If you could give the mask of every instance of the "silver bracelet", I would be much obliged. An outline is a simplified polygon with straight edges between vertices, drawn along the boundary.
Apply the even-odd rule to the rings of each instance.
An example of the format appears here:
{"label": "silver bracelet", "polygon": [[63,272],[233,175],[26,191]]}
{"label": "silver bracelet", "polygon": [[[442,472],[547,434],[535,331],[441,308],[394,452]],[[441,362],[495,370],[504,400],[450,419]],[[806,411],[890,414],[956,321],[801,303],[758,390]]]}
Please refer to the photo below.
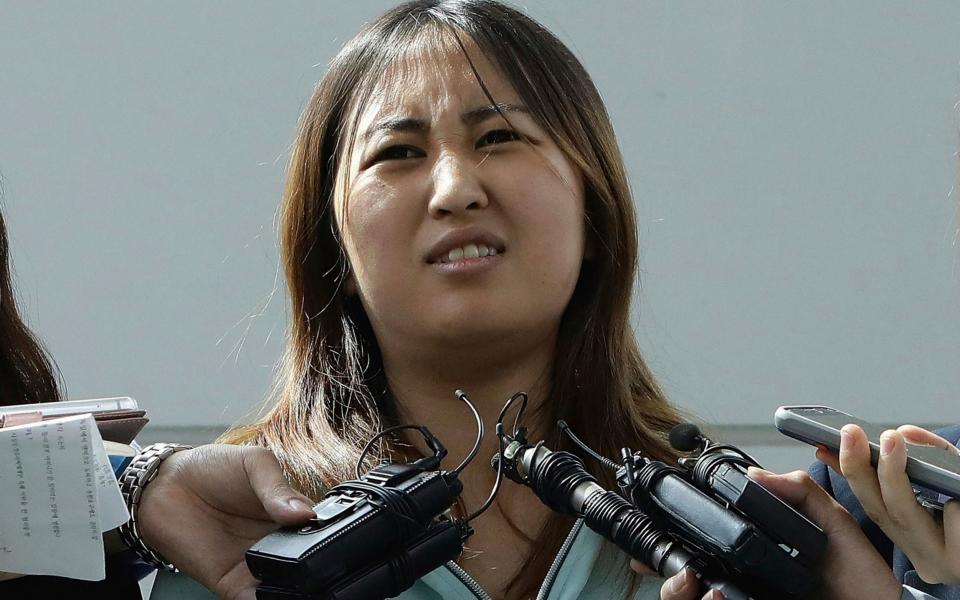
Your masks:
{"label": "silver bracelet", "polygon": [[147,446],[140,451],[126,468],[119,480],[121,492],[130,514],[130,520],[119,528],[119,534],[124,543],[148,564],[173,572],[177,571],[176,567],[166,560],[155,550],[146,545],[142,538],[138,522],[138,513],[140,501],[145,487],[156,477],[162,461],[178,451],[192,449],[190,445],[167,443],[158,443]]}

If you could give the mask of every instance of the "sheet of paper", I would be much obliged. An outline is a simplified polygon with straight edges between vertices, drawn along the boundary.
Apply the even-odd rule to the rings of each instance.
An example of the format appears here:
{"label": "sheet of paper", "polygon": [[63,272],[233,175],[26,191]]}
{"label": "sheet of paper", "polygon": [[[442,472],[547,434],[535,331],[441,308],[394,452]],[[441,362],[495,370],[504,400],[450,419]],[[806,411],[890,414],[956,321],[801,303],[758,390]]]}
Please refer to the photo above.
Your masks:
{"label": "sheet of paper", "polygon": [[97,490],[99,510],[99,523],[101,532],[106,532],[119,526],[129,520],[129,513],[120,491],[117,479],[98,430],[94,425],[92,432],[92,445],[95,463],[95,470],[97,478]]}
{"label": "sheet of paper", "polygon": [[87,580],[99,580],[105,577],[105,561],[101,533],[126,519],[126,511],[93,418],[89,414],[62,418],[0,430],[0,496],[0,571],[16,573],[54,575]]}

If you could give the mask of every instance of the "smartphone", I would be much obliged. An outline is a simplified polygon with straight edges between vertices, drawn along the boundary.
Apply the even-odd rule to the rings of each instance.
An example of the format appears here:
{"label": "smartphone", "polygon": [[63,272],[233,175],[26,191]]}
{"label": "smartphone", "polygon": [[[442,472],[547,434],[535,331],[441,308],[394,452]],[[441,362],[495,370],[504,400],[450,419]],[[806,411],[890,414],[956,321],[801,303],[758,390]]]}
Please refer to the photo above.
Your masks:
{"label": "smartphone", "polygon": [[[823,406],[782,406],[775,412],[775,424],[778,430],[786,435],[812,445],[822,445],[836,452],[840,449],[840,429],[847,424],[855,424],[861,427],[868,437],[872,465],[878,464],[880,435],[886,428],[875,425],[838,410]],[[907,444],[907,454],[906,473],[911,482],[960,500],[960,454],[937,447]]]}

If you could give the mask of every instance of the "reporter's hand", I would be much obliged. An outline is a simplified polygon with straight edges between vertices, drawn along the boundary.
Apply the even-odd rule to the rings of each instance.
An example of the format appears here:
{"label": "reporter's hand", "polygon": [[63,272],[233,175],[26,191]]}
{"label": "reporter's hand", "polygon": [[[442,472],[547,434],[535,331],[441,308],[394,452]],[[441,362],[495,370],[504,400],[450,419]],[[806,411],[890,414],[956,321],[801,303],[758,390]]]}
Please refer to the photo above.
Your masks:
{"label": "reporter's hand", "polygon": [[821,597],[830,600],[848,600],[868,598],[874,600],[900,600],[902,589],[891,569],[875,549],[852,516],[805,472],[797,471],[783,475],[777,475],[751,466],[748,475],[804,514],[823,529],[827,537],[827,546],[821,562]]}
{"label": "reporter's hand", "polygon": [[[901,587],[894,577],[889,567],[875,550],[850,514],[812,480],[806,473],[799,471],[784,475],[776,475],[760,469],[750,468],[750,476],[809,517],[823,529],[828,539],[823,561],[821,597],[827,600],[859,600],[866,597],[875,600],[900,600]],[[666,580],[661,590],[661,600],[697,600],[699,592],[693,576],[684,572]],[[644,574],[651,574],[650,570],[636,561],[631,561],[631,567]],[[704,595],[703,600],[715,600],[723,597],[717,592],[711,592],[714,596]]]}
{"label": "reporter's hand", "polygon": [[845,477],[869,518],[907,555],[920,577],[929,583],[960,584],[960,502],[952,501],[945,505],[942,523],[935,519],[916,501],[912,486],[905,472],[907,451],[906,443],[936,446],[958,452],[951,442],[924,429],[910,425],[884,432],[881,437],[881,452],[876,470],[871,464],[867,437],[861,428],[855,425],[847,425],[841,431],[841,445],[839,456],[822,447],[817,450],[817,457]]}
{"label": "reporter's hand", "polygon": [[229,600],[254,600],[257,581],[248,570],[244,558],[245,551],[263,536],[281,526],[303,523],[313,517],[312,501],[289,486],[272,452],[260,447],[215,444],[175,453],[163,462],[156,478],[145,489],[137,516],[144,541],[180,569],[222,598]]}
{"label": "reporter's hand", "polygon": [[699,583],[694,575],[687,568],[679,573],[666,580],[660,590],[660,596],[661,600],[699,600],[722,600],[724,596],[719,591],[711,590],[701,597],[699,593]]}
{"label": "reporter's hand", "polygon": [[[693,573],[687,569],[665,580],[660,590],[660,600],[722,600],[724,596],[719,591],[711,590],[701,597],[699,593],[699,584]],[[649,567],[636,559],[632,559],[630,565],[631,569],[644,576],[658,577],[659,575]]]}

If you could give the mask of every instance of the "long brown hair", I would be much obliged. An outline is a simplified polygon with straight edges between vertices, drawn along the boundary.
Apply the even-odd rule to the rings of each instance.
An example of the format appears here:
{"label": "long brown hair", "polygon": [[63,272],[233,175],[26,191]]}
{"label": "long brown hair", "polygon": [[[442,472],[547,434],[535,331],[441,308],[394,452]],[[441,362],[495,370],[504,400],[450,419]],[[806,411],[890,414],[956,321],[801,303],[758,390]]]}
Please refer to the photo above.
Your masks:
{"label": "long brown hair", "polygon": [[61,398],[57,371],[53,363],[38,340],[25,325],[19,313],[13,288],[9,258],[9,247],[4,219],[0,212],[0,405],[47,402],[57,401]]}
{"label": "long brown hair", "polygon": [[[292,481],[309,495],[318,496],[326,486],[351,477],[353,465],[364,442],[382,426],[392,424],[396,409],[386,385],[378,348],[360,303],[342,289],[348,265],[334,218],[333,201],[355,117],[387,66],[407,49],[443,32],[471,43],[502,71],[529,111],[583,175],[588,236],[594,253],[584,262],[576,288],[561,321],[544,423],[564,418],[595,450],[615,457],[623,445],[638,449],[652,457],[670,460],[676,455],[663,436],[681,418],[665,397],[641,357],[630,324],[629,313],[637,267],[636,224],[627,176],[609,117],[594,84],[577,58],[552,34],[520,11],[490,0],[416,0],[393,9],[366,27],[337,54],[305,109],[293,148],[281,211],[280,239],[291,304],[289,343],[279,371],[275,404],[253,424],[229,431],[221,441],[267,445],[274,451]],[[534,542],[539,551],[530,557],[510,586],[525,595],[535,588],[563,540],[565,517],[550,520]],[[570,449],[556,432],[547,441],[548,447]],[[609,473],[596,473],[606,487],[615,486]]]}

